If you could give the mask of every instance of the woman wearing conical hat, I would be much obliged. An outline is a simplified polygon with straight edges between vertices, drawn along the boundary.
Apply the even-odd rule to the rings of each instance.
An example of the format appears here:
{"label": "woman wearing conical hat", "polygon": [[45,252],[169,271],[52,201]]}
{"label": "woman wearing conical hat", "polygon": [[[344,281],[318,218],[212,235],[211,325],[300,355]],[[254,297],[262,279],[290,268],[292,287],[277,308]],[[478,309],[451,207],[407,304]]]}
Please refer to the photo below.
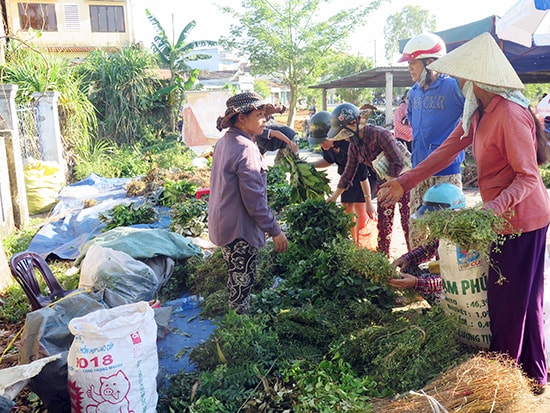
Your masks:
{"label": "woman wearing conical hat", "polygon": [[[465,98],[465,105],[461,123],[438,149],[425,160],[410,171],[383,185],[379,193],[379,202],[390,205],[396,201],[404,191],[408,191],[419,182],[444,166],[460,151],[471,145],[478,172],[478,186],[485,208],[509,217],[510,229],[505,235],[506,240],[499,250],[490,252],[491,265],[489,270],[487,292],[491,329],[490,350],[509,354],[536,383],[535,390],[540,392],[547,383],[547,368],[543,327],[543,295],[546,234],[550,220],[550,199],[537,167],[548,162],[548,146],[542,127],[529,107],[529,102],[521,92],[524,86],[511,65],[490,34],[485,32],[429,65],[433,70],[453,76],[459,81]],[[498,282],[500,274],[505,277],[504,282]],[[522,236],[515,237],[511,235],[520,231]]]}

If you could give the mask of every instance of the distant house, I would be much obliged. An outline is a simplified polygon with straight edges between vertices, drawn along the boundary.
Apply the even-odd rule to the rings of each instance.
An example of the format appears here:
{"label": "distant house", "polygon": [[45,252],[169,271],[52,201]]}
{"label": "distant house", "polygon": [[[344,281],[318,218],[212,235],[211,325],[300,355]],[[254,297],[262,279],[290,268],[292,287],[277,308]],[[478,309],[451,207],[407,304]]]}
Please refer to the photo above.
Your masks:
{"label": "distant house", "polygon": [[29,42],[35,47],[51,52],[76,57],[83,57],[93,50],[100,49],[111,51],[116,51],[134,42],[134,38],[132,8],[129,1],[123,0],[88,0],[22,1],[0,0],[5,34]]}
{"label": "distant house", "polygon": [[[219,90],[231,86],[240,92],[254,89],[254,82],[255,78],[251,75],[247,60],[232,53],[217,47],[197,49],[189,54],[203,54],[211,56],[210,59],[191,61],[188,62],[189,66],[200,70],[199,83],[202,87],[202,90]],[[288,104],[289,92],[288,88],[278,84],[271,79],[267,78],[268,84],[271,90],[271,95],[268,100]]]}

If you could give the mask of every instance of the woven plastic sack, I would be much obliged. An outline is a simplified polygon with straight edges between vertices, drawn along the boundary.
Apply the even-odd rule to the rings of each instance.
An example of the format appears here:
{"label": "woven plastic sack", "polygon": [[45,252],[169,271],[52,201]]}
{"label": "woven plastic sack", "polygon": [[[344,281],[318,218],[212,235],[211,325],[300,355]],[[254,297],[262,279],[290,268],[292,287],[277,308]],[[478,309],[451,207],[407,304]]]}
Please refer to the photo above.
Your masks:
{"label": "woven plastic sack", "polygon": [[445,240],[440,240],[438,251],[440,258],[439,262],[445,299],[442,302],[442,307],[446,314],[458,317],[459,325],[457,335],[458,339],[465,344],[484,349],[489,349],[491,334],[487,298],[488,263],[477,251],[465,251],[458,246]]}
{"label": "woven plastic sack", "polygon": [[158,399],[156,384],[156,378],[158,371],[158,359],[156,342],[157,326],[154,320],[154,312],[147,302],[140,302],[108,309],[95,311],[82,317],[72,319],[69,323],[69,330],[75,336],[67,357],[68,369],[68,384],[72,413],[95,412],[131,412],[138,413],[155,412]]}
{"label": "woven plastic sack", "polygon": [[50,211],[57,202],[57,197],[60,191],[65,184],[65,179],[64,174],[58,163],[41,161],[31,161],[24,167],[24,175],[28,206],[30,214],[37,214]]}

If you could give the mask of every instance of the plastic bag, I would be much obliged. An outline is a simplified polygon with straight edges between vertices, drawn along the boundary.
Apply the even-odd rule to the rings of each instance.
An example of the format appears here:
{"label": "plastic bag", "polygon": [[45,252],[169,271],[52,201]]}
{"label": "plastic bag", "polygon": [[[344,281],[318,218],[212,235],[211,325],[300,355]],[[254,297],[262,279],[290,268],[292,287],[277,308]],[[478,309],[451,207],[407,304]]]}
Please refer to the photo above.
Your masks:
{"label": "plastic bag", "polygon": [[156,343],[157,326],[155,322],[152,308],[145,301],[104,310],[99,310],[82,317],[72,319],[69,323],[69,330],[75,336],[67,357],[68,369],[68,385],[71,402],[71,412],[76,413],[95,411],[100,412],[132,412],[136,413],[155,412],[158,399],[156,384],[156,376],[158,372],[158,359]]}
{"label": "plastic bag", "polygon": [[368,219],[364,227],[360,229],[359,236],[359,247],[370,250],[375,251],[377,250],[378,242],[378,236],[377,219]]}
{"label": "plastic bag", "polygon": [[65,177],[59,165],[55,162],[31,161],[24,167],[24,175],[28,206],[30,214],[35,214],[47,212],[51,210],[57,201],[57,197],[61,189],[65,183]]}
{"label": "plastic bag", "polygon": [[160,281],[152,268],[144,263],[133,258],[126,253],[97,245],[91,245],[80,265],[80,275],[79,288],[89,288],[95,291],[104,290],[104,300],[110,307],[150,300],[157,294],[161,285]]}

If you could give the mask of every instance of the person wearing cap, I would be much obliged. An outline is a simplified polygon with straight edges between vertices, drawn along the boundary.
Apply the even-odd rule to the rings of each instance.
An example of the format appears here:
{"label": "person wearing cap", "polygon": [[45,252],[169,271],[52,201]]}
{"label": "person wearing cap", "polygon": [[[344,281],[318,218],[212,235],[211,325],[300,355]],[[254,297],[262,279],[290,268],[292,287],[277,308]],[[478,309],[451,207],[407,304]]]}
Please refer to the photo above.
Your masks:
{"label": "person wearing cap", "polygon": [[[371,202],[366,203],[366,199],[371,199],[371,190],[370,185],[367,181],[368,177],[368,171],[366,165],[360,164],[351,184],[341,195],[341,201],[346,213],[352,214],[355,225],[351,229],[351,233],[354,243],[360,245],[361,238],[359,233],[366,228],[369,218],[375,219],[375,212]],[[330,115],[329,111],[319,111],[311,119],[309,143],[311,146],[320,145],[322,152],[322,158],[313,163],[315,168],[326,168],[334,164],[337,164],[337,172],[340,176],[345,169],[349,145],[349,140],[332,141],[326,139],[331,126]]]}
{"label": "person wearing cap", "polygon": [[485,208],[507,217],[511,228],[503,232],[505,243],[490,251],[490,263],[488,275],[487,294],[491,331],[490,351],[506,353],[513,358],[536,383],[534,390],[539,393],[547,383],[547,368],[543,322],[544,268],[547,230],[550,219],[550,198],[542,180],[538,167],[548,161],[547,144],[542,128],[521,91],[524,87],[514,69],[490,33],[483,33],[431,64],[431,69],[453,76],[459,80],[465,99],[462,121],[441,146],[424,161],[398,178],[384,183],[379,192],[379,202],[389,206],[398,199],[403,191],[409,190],[435,171],[447,165],[456,154],[471,145],[478,172],[478,186]]}
{"label": "person wearing cap", "polygon": [[208,215],[208,230],[210,240],[216,245],[221,246],[224,258],[228,266],[228,277],[229,307],[241,315],[249,311],[251,291],[255,280],[258,249],[266,245],[266,234],[271,237],[277,252],[284,252],[288,247],[288,241],[267,203],[267,183],[266,174],[267,168],[255,142],[255,136],[262,133],[266,123],[266,118],[276,112],[283,113],[285,107],[266,103],[256,92],[242,92],[227,99],[225,114],[217,118],[217,130],[227,129],[224,135],[219,139],[214,148],[212,161]]}
{"label": "person wearing cap", "polygon": [[[382,127],[368,124],[366,120],[369,116],[361,116],[361,112],[355,105],[348,103],[342,103],[334,108],[331,114],[331,127],[327,134],[327,139],[334,142],[349,139],[350,143],[347,156],[347,161],[338,183],[335,191],[327,198],[327,202],[335,202],[341,194],[353,184],[355,176],[361,164],[373,167],[373,163],[380,154],[384,155],[388,164],[387,176],[392,177],[398,177],[404,166],[404,160],[396,141],[390,131]],[[393,222],[393,208],[382,208],[379,203],[377,207],[378,249],[389,257]],[[403,195],[401,200],[404,231],[408,236],[408,223],[409,213],[408,193]],[[372,201],[370,196],[365,195],[365,201],[367,205],[367,211],[373,211]],[[365,112],[372,111],[373,107],[365,109]],[[377,180],[382,183],[382,178]]]}
{"label": "person wearing cap", "polygon": [[[459,123],[463,111],[464,99],[456,82],[452,77],[439,73],[428,65],[446,54],[446,45],[440,37],[432,33],[423,33],[410,39],[406,44],[399,62],[407,62],[411,78],[415,82],[408,94],[407,118],[412,130],[412,164],[413,168],[421,162],[441,144]],[[464,159],[464,153],[460,152],[448,166],[437,171],[423,182],[413,188],[410,195],[410,208],[413,212],[421,205],[423,195],[428,188],[440,182],[448,182],[462,188],[461,165]],[[417,246],[419,241],[413,231],[411,235],[411,246]]]}

